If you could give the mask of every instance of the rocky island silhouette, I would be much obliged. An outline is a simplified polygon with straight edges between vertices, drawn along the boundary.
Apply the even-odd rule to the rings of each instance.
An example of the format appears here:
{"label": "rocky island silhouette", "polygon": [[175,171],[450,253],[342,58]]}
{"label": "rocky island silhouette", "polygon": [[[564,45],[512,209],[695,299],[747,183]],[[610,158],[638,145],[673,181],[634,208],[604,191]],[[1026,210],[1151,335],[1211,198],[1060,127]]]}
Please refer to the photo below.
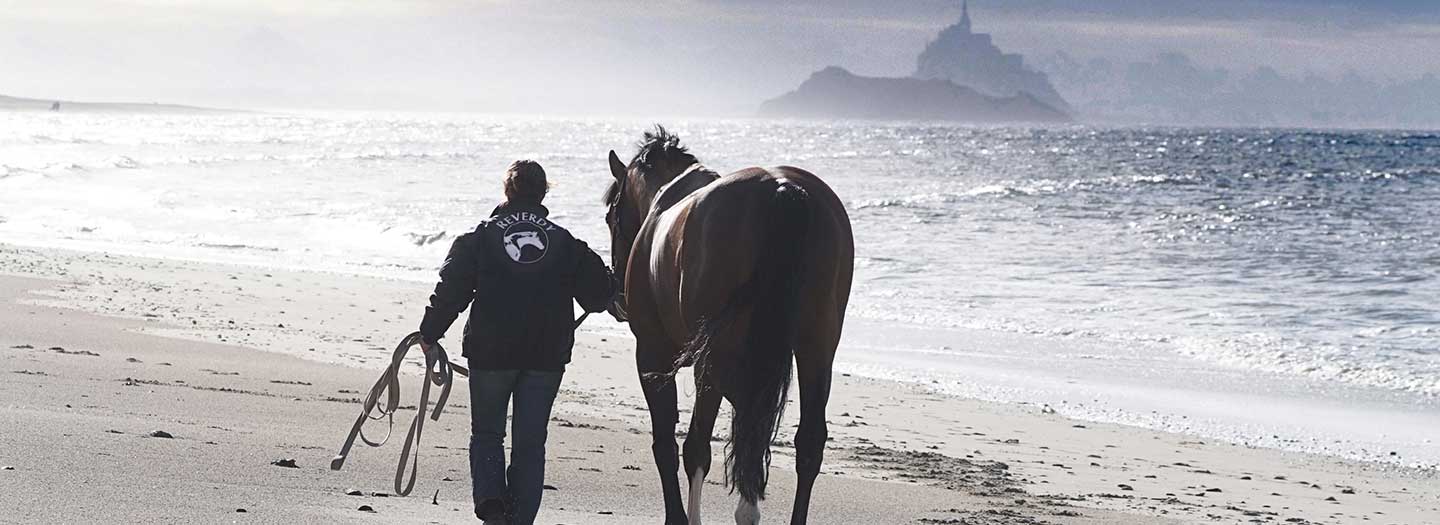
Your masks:
{"label": "rocky island silhouette", "polygon": [[1030,122],[1069,122],[1072,109],[1041,72],[1028,68],[1020,54],[1006,53],[993,44],[991,35],[974,32],[966,1],[959,22],[943,29],[918,57],[916,71],[912,76],[895,78],[861,76],[837,66],[831,66],[814,73],[796,90],[761,104],[760,115],[774,117],[933,120],[985,123]]}

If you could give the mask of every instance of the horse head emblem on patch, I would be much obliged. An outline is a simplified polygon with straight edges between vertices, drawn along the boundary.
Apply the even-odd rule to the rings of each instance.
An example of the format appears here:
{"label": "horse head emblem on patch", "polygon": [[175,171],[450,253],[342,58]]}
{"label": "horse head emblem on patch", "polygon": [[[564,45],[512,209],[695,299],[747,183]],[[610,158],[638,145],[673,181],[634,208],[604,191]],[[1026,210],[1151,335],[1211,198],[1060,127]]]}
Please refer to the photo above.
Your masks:
{"label": "horse head emblem on patch", "polygon": [[543,258],[547,250],[548,237],[542,228],[530,223],[519,223],[506,230],[503,236],[504,248],[508,256],[517,263],[526,264],[537,262]]}
{"label": "horse head emblem on patch", "polygon": [[506,253],[512,261],[522,264],[530,264],[540,261],[547,252],[549,244],[548,231],[558,228],[542,215],[527,211],[519,211],[505,215],[496,217],[491,227],[502,229],[501,239]]}

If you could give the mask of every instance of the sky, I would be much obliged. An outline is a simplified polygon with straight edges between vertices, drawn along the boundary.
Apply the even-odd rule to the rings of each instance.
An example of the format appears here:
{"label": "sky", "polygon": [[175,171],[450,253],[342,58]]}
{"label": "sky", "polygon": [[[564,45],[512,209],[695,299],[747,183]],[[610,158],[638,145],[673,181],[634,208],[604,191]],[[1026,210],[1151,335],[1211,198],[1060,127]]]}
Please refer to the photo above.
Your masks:
{"label": "sky", "polygon": [[[789,90],[820,68],[835,64],[865,75],[903,76],[913,72],[915,56],[939,30],[959,19],[959,0],[305,0],[0,0],[0,94],[86,100],[157,101],[230,107],[403,110],[465,110],[527,113],[740,115]],[[1116,64],[1144,63],[1166,53],[1180,53],[1200,69],[1222,68],[1238,76],[1263,66],[1287,77],[1342,78],[1349,73],[1386,86],[1440,72],[1440,2],[1433,0],[974,0],[971,5],[977,31],[992,33],[1001,49],[1025,54],[1031,65],[1051,64],[1059,51],[1082,64],[1099,58]]]}

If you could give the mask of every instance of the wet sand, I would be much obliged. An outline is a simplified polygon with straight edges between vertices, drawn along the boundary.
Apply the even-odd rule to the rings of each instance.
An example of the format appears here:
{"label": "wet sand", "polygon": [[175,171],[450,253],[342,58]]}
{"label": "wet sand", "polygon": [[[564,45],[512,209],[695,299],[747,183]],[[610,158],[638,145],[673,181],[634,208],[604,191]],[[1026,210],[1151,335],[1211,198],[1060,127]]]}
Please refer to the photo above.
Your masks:
{"label": "wet sand", "polygon": [[[459,522],[471,517],[465,447],[468,442],[467,388],[459,384],[442,419],[426,426],[415,493],[405,499],[389,495],[400,445],[356,449],[342,472],[327,466],[396,341],[416,326],[430,284],[365,277],[0,246],[0,426],[0,522]],[[913,385],[840,375],[829,409],[832,439],[812,510],[813,523],[1435,523],[1440,515],[1440,483],[1437,473],[1231,445],[1180,435],[1069,420],[1035,406],[994,404],[943,396]],[[631,366],[630,340],[615,323],[591,322],[583,329],[552,422],[543,523],[657,523],[661,510],[644,409]],[[791,409],[777,445],[770,498],[761,505],[766,522],[786,522],[794,479],[791,440],[797,411]],[[707,522],[730,523],[734,502],[715,471],[704,500]],[[404,404],[413,404],[420,386],[417,372],[402,379]],[[398,434],[414,411],[401,411]],[[681,394],[694,393],[683,375]],[[294,459],[296,469],[272,464]],[[715,437],[716,463],[724,444]]]}

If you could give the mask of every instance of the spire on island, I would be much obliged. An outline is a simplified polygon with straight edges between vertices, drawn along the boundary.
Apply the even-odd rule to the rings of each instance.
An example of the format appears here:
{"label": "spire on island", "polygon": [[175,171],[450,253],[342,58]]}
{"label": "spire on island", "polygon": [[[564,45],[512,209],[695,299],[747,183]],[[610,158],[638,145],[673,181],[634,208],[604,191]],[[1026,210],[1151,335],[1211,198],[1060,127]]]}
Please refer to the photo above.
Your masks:
{"label": "spire on island", "polygon": [[985,95],[1004,97],[1014,96],[1022,92],[1061,112],[1072,111],[1069,106],[1054,88],[1044,74],[1025,66],[1022,55],[1006,53],[994,44],[991,35],[974,31],[968,0],[962,0],[960,20],[944,28],[917,58],[914,77],[925,79],[945,79],[957,85],[969,87]]}
{"label": "spire on island", "polygon": [[968,12],[968,0],[962,0],[962,16],[959,25],[965,34],[972,33],[972,26],[971,19]]}

